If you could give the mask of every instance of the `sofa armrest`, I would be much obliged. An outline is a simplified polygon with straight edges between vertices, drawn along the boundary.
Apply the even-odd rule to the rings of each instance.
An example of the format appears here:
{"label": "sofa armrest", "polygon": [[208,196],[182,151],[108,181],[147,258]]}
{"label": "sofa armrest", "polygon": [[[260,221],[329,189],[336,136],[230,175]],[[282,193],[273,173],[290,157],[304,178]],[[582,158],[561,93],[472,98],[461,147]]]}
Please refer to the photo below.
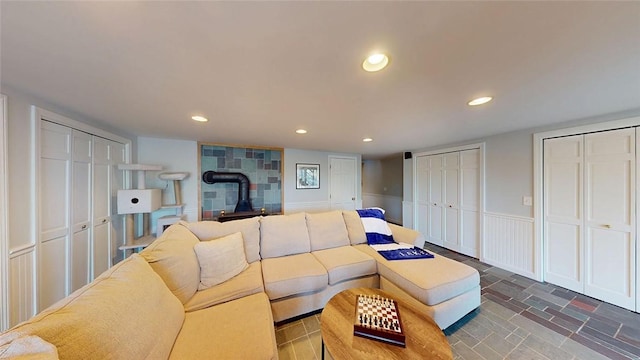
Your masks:
{"label": "sofa armrest", "polygon": [[419,232],[414,230],[390,223],[388,224],[392,232],[392,236],[396,242],[401,242],[405,243],[412,244],[417,247],[423,248],[425,241],[423,235]]}

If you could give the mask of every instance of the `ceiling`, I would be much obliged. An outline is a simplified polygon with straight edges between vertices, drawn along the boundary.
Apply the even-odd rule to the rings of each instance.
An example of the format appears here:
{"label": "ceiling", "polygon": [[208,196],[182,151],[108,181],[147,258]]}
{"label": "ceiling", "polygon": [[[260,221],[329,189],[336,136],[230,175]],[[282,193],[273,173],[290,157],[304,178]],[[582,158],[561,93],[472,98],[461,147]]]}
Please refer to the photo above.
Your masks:
{"label": "ceiling", "polygon": [[[369,158],[483,137],[504,132],[640,108],[640,2],[170,2],[1,2],[0,6],[1,68],[2,84],[127,133],[139,136],[357,153]],[[390,65],[379,73],[366,73],[360,66],[365,57],[378,50],[390,54]],[[465,103],[481,95],[494,96],[494,102],[471,108]],[[200,113],[211,121],[198,124],[189,118]],[[296,135],[297,128],[308,129],[307,135]],[[374,142],[362,143],[363,137],[372,137]]]}

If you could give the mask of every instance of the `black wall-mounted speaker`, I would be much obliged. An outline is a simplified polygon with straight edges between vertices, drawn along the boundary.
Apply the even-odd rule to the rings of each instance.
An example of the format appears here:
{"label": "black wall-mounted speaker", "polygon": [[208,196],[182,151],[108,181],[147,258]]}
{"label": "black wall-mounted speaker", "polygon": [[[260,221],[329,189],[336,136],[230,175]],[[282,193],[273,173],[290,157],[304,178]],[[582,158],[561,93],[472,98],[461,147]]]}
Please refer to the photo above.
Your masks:
{"label": "black wall-mounted speaker", "polygon": [[412,153],[410,152],[404,152],[404,159],[411,159],[412,157]]}

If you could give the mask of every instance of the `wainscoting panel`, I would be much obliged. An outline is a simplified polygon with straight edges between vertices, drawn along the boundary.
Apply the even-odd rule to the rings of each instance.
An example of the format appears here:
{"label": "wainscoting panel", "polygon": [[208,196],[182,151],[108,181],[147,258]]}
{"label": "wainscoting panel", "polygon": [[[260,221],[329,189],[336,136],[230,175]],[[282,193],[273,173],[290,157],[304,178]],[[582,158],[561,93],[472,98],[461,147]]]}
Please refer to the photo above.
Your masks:
{"label": "wainscoting panel", "polygon": [[284,203],[284,214],[291,214],[301,212],[307,212],[312,213],[317,212],[330,211],[330,201],[316,201],[314,202],[306,202]]}
{"label": "wainscoting panel", "polygon": [[402,197],[379,194],[367,193],[363,193],[363,207],[379,207],[385,209],[385,216],[386,220],[394,223],[402,225],[403,224],[402,207]]}
{"label": "wainscoting panel", "polygon": [[35,315],[36,304],[35,303],[35,291],[36,271],[35,267],[36,261],[35,245],[13,253],[9,257],[9,327],[13,326],[20,322],[24,321]]}
{"label": "wainscoting panel", "polygon": [[484,231],[485,231],[482,256],[482,261],[487,263],[516,273],[533,279],[537,278],[535,271],[535,252],[533,228],[534,218],[523,217],[487,212],[484,217]]}

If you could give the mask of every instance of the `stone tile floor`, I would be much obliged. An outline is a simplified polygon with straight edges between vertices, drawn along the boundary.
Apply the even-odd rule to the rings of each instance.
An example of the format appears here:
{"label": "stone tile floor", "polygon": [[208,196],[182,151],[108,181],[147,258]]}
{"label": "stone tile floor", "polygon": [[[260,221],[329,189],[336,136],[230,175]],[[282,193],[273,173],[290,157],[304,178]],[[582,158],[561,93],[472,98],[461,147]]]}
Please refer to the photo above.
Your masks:
{"label": "stone tile floor", "polygon": [[[551,360],[574,359],[640,359],[640,314],[635,313],[550,284],[537,282],[440,247],[428,244],[425,249],[473,266],[481,273],[482,301],[481,307],[444,331],[452,348],[455,359],[465,360],[478,359],[547,359]],[[293,359],[304,360],[321,358],[320,313],[275,327],[280,359],[284,360]],[[332,359],[327,352],[325,359]]]}

